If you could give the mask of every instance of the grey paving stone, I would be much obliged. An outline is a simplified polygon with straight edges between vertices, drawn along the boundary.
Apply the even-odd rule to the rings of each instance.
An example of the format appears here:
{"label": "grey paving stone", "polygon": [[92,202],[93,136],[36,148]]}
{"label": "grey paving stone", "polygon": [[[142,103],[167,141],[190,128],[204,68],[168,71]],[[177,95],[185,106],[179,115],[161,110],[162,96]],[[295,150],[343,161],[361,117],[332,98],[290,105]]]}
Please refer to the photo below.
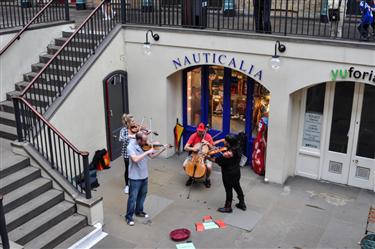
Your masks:
{"label": "grey paving stone", "polygon": [[292,226],[285,238],[280,245],[283,248],[317,248],[317,247],[322,236],[324,232],[324,227],[312,225],[312,224],[305,223],[299,222],[295,222]]}
{"label": "grey paving stone", "polygon": [[319,240],[318,248],[360,248],[357,242],[359,242],[364,235],[364,229],[359,226],[356,226],[350,223],[334,218],[329,222],[322,236],[320,242]]}

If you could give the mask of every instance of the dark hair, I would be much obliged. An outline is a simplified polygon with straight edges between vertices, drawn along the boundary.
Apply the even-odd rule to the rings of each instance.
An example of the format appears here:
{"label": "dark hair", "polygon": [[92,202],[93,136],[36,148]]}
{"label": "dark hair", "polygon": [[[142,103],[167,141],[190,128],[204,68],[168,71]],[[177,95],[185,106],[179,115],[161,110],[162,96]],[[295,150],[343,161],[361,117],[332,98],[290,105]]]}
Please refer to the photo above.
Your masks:
{"label": "dark hair", "polygon": [[225,136],[225,139],[228,144],[228,149],[232,151],[235,156],[240,157],[242,152],[241,151],[239,144],[239,142],[236,136],[229,134]]}
{"label": "dark hair", "polygon": [[143,139],[144,133],[142,132],[137,132],[135,136],[136,140],[139,141],[137,140],[142,140]]}

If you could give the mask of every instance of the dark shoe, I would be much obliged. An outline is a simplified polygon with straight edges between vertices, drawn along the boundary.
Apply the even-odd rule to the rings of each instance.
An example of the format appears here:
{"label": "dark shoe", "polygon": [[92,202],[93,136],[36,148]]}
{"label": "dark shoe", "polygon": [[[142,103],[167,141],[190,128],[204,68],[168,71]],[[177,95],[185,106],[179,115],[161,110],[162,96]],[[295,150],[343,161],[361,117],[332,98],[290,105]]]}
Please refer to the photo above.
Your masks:
{"label": "dark shoe", "polygon": [[246,207],[245,203],[240,203],[242,202],[235,204],[236,207],[244,211],[246,211],[247,207]]}
{"label": "dark shoe", "polygon": [[231,207],[223,207],[221,209],[220,207],[217,211],[219,212],[226,213],[232,213],[232,211],[233,211]]}
{"label": "dark shoe", "polygon": [[186,183],[185,185],[188,186],[192,185],[193,179],[194,178],[189,178]]}
{"label": "dark shoe", "polygon": [[210,179],[206,179],[205,184],[206,188],[210,188],[211,187],[211,183]]}
{"label": "dark shoe", "polygon": [[150,216],[148,214],[144,212],[141,212],[139,213],[134,214],[138,217],[147,218]]}

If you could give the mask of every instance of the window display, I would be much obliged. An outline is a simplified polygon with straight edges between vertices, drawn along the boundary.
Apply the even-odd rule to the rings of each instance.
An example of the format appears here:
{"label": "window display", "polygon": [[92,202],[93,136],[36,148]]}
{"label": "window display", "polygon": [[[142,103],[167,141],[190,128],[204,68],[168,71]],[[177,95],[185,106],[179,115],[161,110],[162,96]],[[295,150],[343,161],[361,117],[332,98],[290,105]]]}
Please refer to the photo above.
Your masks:
{"label": "window display", "polygon": [[232,71],[231,78],[231,101],[230,106],[231,110],[230,117],[230,132],[233,133],[245,132],[245,125],[246,119],[245,117],[246,113],[247,89],[246,91],[247,85],[247,76],[241,73],[236,71]]}
{"label": "window display", "polygon": [[187,73],[187,121],[188,125],[196,126],[200,123],[201,119],[201,68],[197,68],[192,70]]}
{"label": "window display", "polygon": [[211,128],[217,130],[222,130],[223,114],[223,109],[224,87],[224,68],[217,66],[209,66],[209,101],[208,118],[208,122]]}
{"label": "window display", "polygon": [[256,81],[254,85],[253,103],[253,107],[252,128],[252,136],[255,137],[257,136],[260,121],[262,117],[267,116],[268,118],[269,106],[270,96],[270,92],[260,84]]}

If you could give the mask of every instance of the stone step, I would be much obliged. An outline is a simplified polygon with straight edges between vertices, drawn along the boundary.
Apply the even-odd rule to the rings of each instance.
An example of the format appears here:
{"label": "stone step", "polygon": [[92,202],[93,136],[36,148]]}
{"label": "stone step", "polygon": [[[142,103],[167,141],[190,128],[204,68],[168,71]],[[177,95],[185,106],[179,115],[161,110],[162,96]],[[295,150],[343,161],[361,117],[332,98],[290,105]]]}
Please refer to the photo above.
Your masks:
{"label": "stone step", "polygon": [[[56,64],[51,64],[46,70],[45,72],[53,74],[65,74],[70,75],[74,74],[75,68],[61,65],[57,66]],[[40,63],[35,63],[31,65],[32,72],[36,72],[37,74],[46,64],[47,63],[43,63],[39,62]]]}
{"label": "stone step", "polygon": [[[30,165],[30,161],[29,158],[28,158],[14,154],[11,150],[11,148],[8,149],[10,150],[2,150],[1,153],[0,174],[0,179],[4,178],[9,175],[14,173]],[[5,143],[5,140],[2,140],[0,146],[6,146],[2,144]]]}
{"label": "stone step", "polygon": [[[69,56],[65,56],[62,58],[58,57],[60,58],[55,59],[57,64],[68,64],[72,66],[76,67],[80,66],[83,62],[83,58]],[[39,57],[40,62],[43,63],[47,63],[53,56],[52,54],[44,54]]]}
{"label": "stone step", "polygon": [[[75,37],[74,39],[69,42],[69,47],[84,48],[92,48],[94,44],[92,43],[94,42],[90,36],[91,39],[86,39],[82,37]],[[63,46],[63,44],[69,39],[65,37],[60,37],[62,38],[56,38],[55,41],[55,45],[58,46]],[[96,40],[95,43],[97,43]]]}
{"label": "stone step", "polygon": [[[97,31],[93,33],[92,32],[88,33],[83,33],[81,32],[75,36],[77,37],[85,39],[94,39],[92,38],[99,39],[103,39],[104,37],[104,33],[99,31]],[[63,34],[63,38],[69,38],[74,32],[67,31],[63,31],[62,34]]]}
{"label": "stone step", "polygon": [[[37,82],[39,83],[37,84],[46,84],[44,83],[53,84],[63,84],[68,80],[71,75],[65,74],[58,75],[52,74],[47,73],[48,77],[47,79],[45,75],[43,78],[39,78]],[[36,72],[30,72],[25,74],[24,75],[24,81],[31,82],[33,79],[37,74]]]}
{"label": "stone step", "polygon": [[75,210],[75,204],[67,201],[63,201],[48,209],[22,225],[13,230],[9,234],[9,239],[21,245],[24,245],[29,242],[34,238],[40,235],[49,229],[70,216],[74,214]]}
{"label": "stone step", "polygon": [[[16,125],[15,117],[13,113],[6,112],[0,111],[0,124],[2,124],[15,127]],[[1,179],[1,175],[0,177]]]}
{"label": "stone step", "polygon": [[14,111],[13,102],[8,100],[0,102],[0,111],[8,112],[10,113],[14,113]]}
{"label": "stone step", "polygon": [[[95,227],[91,226],[85,226],[80,230],[64,241],[60,244],[55,247],[58,248],[69,248],[79,241],[80,240],[91,233],[91,232],[95,230]],[[94,234],[93,236],[95,236]],[[90,237],[91,239],[91,236]]]}
{"label": "stone step", "polygon": [[48,179],[40,177],[10,192],[6,195],[4,197],[3,204],[5,213],[27,202],[41,194],[52,188],[52,181]]}
{"label": "stone step", "polygon": [[[33,87],[28,90],[30,93],[39,94],[48,94],[49,96],[54,95],[56,94],[57,90],[54,85],[40,84],[35,84]],[[20,81],[22,82],[17,82],[15,85],[15,89],[18,91],[22,91],[26,88],[29,83],[30,82],[24,81]]]}
{"label": "stone step", "polygon": [[[49,101],[51,101],[53,98],[49,96],[47,96],[43,94],[36,94],[28,91],[24,96],[33,106],[37,106],[44,107],[48,105]],[[19,91],[10,91],[12,92],[8,92],[6,95],[8,101],[11,101],[12,97],[15,96],[19,96],[21,92]],[[38,85],[39,84],[35,84],[34,86]]]}
{"label": "stone step", "polygon": [[47,248],[53,248],[83,228],[87,223],[86,217],[82,216],[83,215],[74,214],[46,231],[23,246],[26,249],[31,248],[35,249],[36,248],[42,249]]}
{"label": "stone step", "polygon": [[6,194],[29,182],[33,181],[41,175],[40,169],[36,168],[29,166],[31,167],[25,167],[1,179],[0,184],[0,191],[1,193]]}
{"label": "stone step", "polygon": [[60,202],[64,200],[64,195],[62,191],[51,189],[47,191],[29,201],[18,207],[5,214],[5,220],[6,218],[8,232],[12,231],[19,226],[27,222],[39,214],[45,211]]}
{"label": "stone step", "polygon": [[17,138],[17,132],[16,127],[12,126],[9,126],[4,124],[0,124],[0,137],[3,138],[10,140],[16,140]]}
{"label": "stone step", "polygon": [[[92,54],[92,50],[86,49],[82,49],[71,47],[66,47],[62,53],[61,54],[61,55],[65,55],[73,57],[87,58],[90,55],[88,54]],[[47,49],[47,53],[50,54],[54,55],[60,48],[61,46],[52,45],[48,45]]]}

